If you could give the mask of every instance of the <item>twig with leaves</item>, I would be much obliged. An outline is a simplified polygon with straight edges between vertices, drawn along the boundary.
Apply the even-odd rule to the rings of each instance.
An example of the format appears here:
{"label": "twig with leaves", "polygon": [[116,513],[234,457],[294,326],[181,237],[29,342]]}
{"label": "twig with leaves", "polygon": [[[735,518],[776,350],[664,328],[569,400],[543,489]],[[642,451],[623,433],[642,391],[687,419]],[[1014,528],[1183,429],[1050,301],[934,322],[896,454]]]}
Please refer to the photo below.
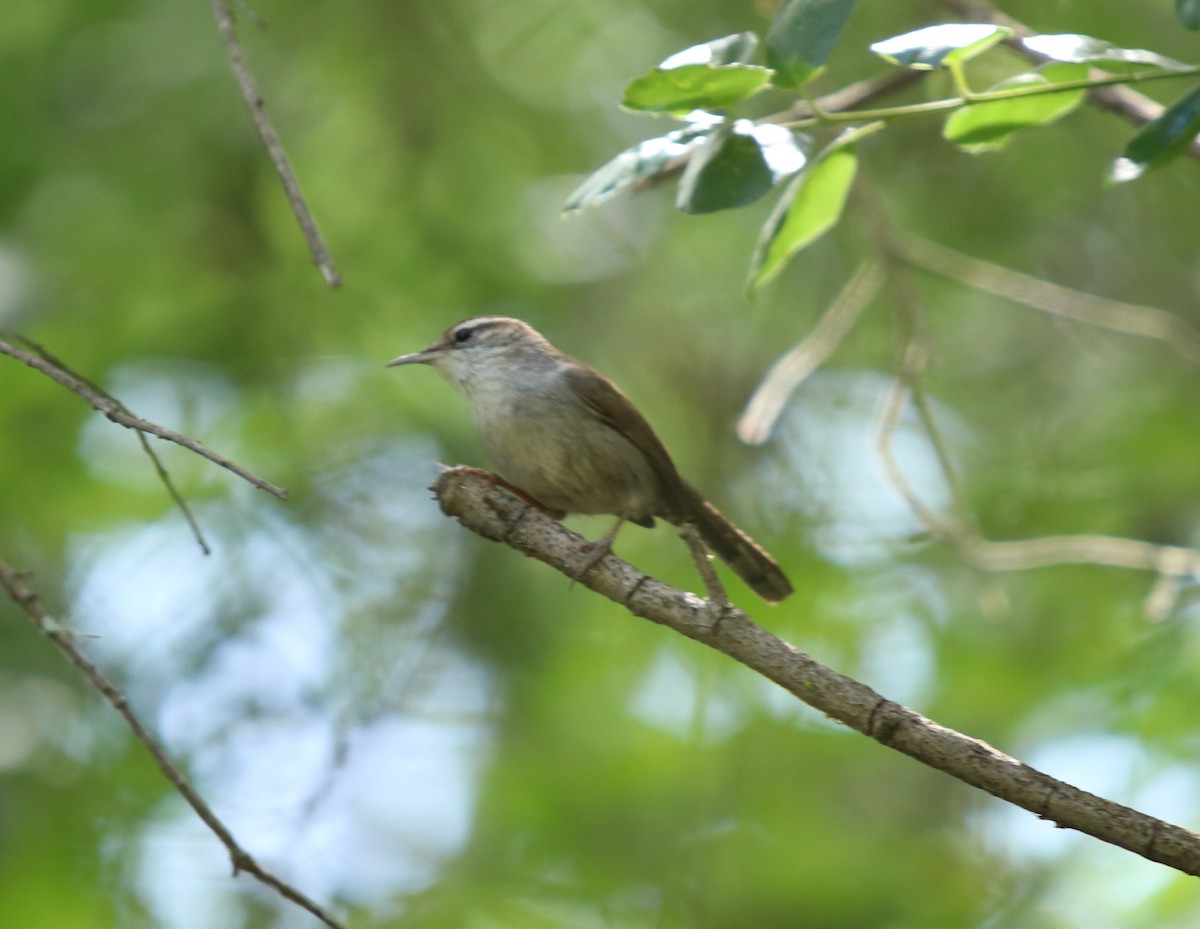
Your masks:
{"label": "twig with leaves", "polygon": [[[1053,125],[1088,101],[1110,109],[1140,128],[1109,165],[1109,180],[1130,182],[1186,153],[1199,157],[1200,65],[1187,64],[1150,50],[1118,47],[1102,39],[1076,34],[1040,34],[973,0],[943,1],[970,21],[927,26],[872,43],[868,50],[899,70],[818,98],[811,90],[838,45],[855,0],[783,0],[763,38],[748,31],[710,40],[678,52],[627,85],[621,102],[627,109],[680,119],[680,127],[627,148],[588,177],[568,198],[563,210],[571,213],[621,194],[636,192],[679,174],[675,207],[688,214],[742,208],[782,187],[774,208],[762,228],[750,265],[750,288],[765,286],[800,252],[839,222],[857,170],[859,142],[905,119],[944,116],[943,138],[969,154],[1000,148],[1017,134]],[[1035,66],[986,90],[973,88],[969,66],[1003,44],[1014,48]],[[947,75],[954,89],[948,97],[887,106],[863,107],[934,71]],[[1191,80],[1192,89],[1166,108],[1127,87],[1138,82]],[[786,111],[756,115],[750,101],[767,89],[795,94],[796,100]]]}
{"label": "twig with leaves", "polygon": [[[718,651],[771,680],[813,708],[899,752],[1065,828],[1073,829],[1190,875],[1200,876],[1200,835],[1084,791],[1023,764],[982,741],[943,726],[880,695],[862,683],[833,670],[754,623],[746,613],[735,607],[725,608],[657,581],[610,554],[582,577],[579,582],[638,616],[672,629]],[[502,543],[573,578],[586,541],[544,513],[510,495],[468,468],[445,470],[431,486],[445,514],[485,538]]]}
{"label": "twig with leaves", "polygon": [[[1089,102],[1122,118],[1136,127],[1141,127],[1162,115],[1164,106],[1126,85],[1096,87],[1088,92]],[[1031,27],[997,10],[990,4],[976,0],[941,0],[941,4],[954,14],[968,21],[993,24],[1011,30],[1012,36],[1005,43],[1035,64],[1041,64],[1046,59],[1022,45],[1022,40],[1037,35]],[[1187,145],[1187,155],[1200,160],[1200,138]]]}

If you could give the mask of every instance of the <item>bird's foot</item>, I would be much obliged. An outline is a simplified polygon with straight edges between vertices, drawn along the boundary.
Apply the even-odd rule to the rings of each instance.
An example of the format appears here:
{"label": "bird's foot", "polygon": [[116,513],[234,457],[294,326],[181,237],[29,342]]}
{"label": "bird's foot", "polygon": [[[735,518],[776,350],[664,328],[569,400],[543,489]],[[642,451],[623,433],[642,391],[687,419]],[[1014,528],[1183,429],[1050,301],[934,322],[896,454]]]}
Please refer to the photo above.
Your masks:
{"label": "bird's foot", "polygon": [[587,555],[582,564],[573,576],[573,582],[579,582],[585,574],[611,552],[611,544],[601,544],[603,540],[595,542],[585,542],[579,550]]}
{"label": "bird's foot", "polygon": [[588,554],[579,570],[574,574],[574,581],[579,582],[584,575],[607,555],[611,553],[611,545],[617,533],[625,521],[625,517],[621,516],[617,520],[613,527],[600,539],[594,542],[588,542],[581,546],[581,551]]}

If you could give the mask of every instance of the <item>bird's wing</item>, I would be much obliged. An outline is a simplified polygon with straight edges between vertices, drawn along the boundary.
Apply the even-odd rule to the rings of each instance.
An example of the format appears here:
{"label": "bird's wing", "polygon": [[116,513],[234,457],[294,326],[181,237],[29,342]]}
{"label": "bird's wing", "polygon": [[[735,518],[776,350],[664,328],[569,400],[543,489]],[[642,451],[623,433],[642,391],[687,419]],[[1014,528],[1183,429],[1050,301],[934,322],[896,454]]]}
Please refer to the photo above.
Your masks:
{"label": "bird's wing", "polygon": [[577,395],[600,422],[612,429],[636,447],[645,457],[660,480],[665,498],[670,504],[671,512],[659,514],[665,516],[682,515],[685,509],[683,497],[685,486],[667,450],[652,428],[629,399],[606,378],[587,366],[574,361],[564,367],[564,376]]}

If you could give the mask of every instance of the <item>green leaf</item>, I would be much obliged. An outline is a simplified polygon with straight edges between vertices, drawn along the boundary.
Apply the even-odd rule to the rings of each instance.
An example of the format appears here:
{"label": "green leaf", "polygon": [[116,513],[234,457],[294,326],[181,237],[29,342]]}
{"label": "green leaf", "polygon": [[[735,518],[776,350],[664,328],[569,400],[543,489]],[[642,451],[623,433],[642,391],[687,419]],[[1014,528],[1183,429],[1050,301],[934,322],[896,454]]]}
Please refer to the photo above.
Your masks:
{"label": "green leaf", "polygon": [[622,102],[625,107],[635,110],[684,114],[697,109],[718,109],[732,105],[752,95],[766,85],[772,73],[763,67],[739,64],[721,65],[689,64],[667,69],[657,68],[632,82],[627,88]]}
{"label": "green leaf", "polygon": [[1200,0],[1176,0],[1176,13],[1177,17],[1186,28],[1194,30],[1200,29]]}
{"label": "green leaf", "polygon": [[743,206],[760,198],[774,186],[775,178],[757,139],[733,127],[722,126],[711,134],[700,149],[693,155],[680,181],[676,202],[677,208],[685,213],[700,214]]}
{"label": "green leaf", "polygon": [[776,71],[773,80],[778,87],[791,88],[802,86],[820,71],[837,41],[854,7],[854,0],[788,0],[774,18],[767,36],[767,64]]}
{"label": "green leaf", "polygon": [[1109,182],[1120,183],[1136,179],[1150,169],[1159,167],[1181,154],[1189,145],[1200,130],[1200,86],[1166,109],[1160,116],[1144,126],[1129,142],[1122,156],[1113,163],[1109,175]]}
{"label": "green leaf", "polygon": [[1091,36],[1076,34],[1035,35],[1022,40],[1023,45],[1031,51],[1061,62],[1085,62],[1107,71],[1118,73],[1126,73],[1147,68],[1154,68],[1170,70],[1187,70],[1189,66],[1173,59],[1147,50],[1122,48]]}
{"label": "green leaf", "polygon": [[918,70],[932,70],[947,65],[963,63],[991,48],[1012,34],[1012,30],[1006,27],[986,24],[942,24],[917,30],[874,43],[869,47],[873,52],[892,63]]}
{"label": "green leaf", "polygon": [[[952,113],[944,124],[943,137],[971,153],[1000,149],[1017,131],[1030,127],[1049,124],[1070,113],[1082,103],[1086,93],[1085,88],[1074,89],[968,105]],[[989,92],[1041,84],[1045,85],[1087,78],[1088,65],[1063,62],[1046,66],[1040,72],[1017,75],[992,88]]]}
{"label": "green leaf", "polygon": [[771,123],[756,124],[749,120],[742,119],[734,122],[733,131],[752,137],[758,145],[765,161],[772,173],[774,182],[777,183],[801,170],[807,161],[807,157],[795,132],[783,126]]}
{"label": "green leaf", "polygon": [[864,134],[860,131],[848,142],[835,142],[804,172],[789,185],[764,226],[751,263],[751,287],[760,287],[772,280],[795,254],[813,242],[836,224],[840,217],[856,172],[857,158],[854,142]]}
{"label": "green leaf", "polygon": [[751,32],[744,32],[727,36],[687,48],[668,57],[658,67],[664,71],[686,65],[702,64],[715,66],[749,62],[758,47],[759,40],[757,35]]}
{"label": "green leaf", "polygon": [[625,150],[590,175],[568,198],[563,208],[564,213],[571,213],[606,201],[657,176],[701,142],[711,130],[712,126],[698,126],[671,132],[664,136],[645,140]]}

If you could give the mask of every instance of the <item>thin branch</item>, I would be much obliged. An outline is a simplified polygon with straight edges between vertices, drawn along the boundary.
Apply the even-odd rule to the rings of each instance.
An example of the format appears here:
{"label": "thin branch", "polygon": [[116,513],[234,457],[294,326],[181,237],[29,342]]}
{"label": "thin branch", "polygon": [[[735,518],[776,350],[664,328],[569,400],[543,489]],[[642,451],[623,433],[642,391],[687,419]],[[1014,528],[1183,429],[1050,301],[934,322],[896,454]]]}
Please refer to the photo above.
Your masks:
{"label": "thin branch", "polygon": [[315,916],[332,929],[343,929],[342,925],[316,902],[260,865],[236,840],[230,831],[193,787],[179,767],[170,759],[161,743],[151,734],[131,707],[125,693],[101,672],[76,646],[73,635],[42,608],[35,593],[25,585],[19,574],[0,559],[0,584],[12,600],[29,616],[40,632],[44,634],[84,676],[124,719],[137,739],[144,745],[166,778],[228,851],[235,876],[240,872],[247,873],[285,898]]}
{"label": "thin branch", "polygon": [[[935,455],[941,474],[951,493],[953,511],[963,527],[964,533],[976,539],[982,538],[981,530],[962,481],[932,410],[921,377],[929,355],[929,349],[923,345],[920,356],[912,358],[913,365],[911,373],[906,379],[912,402]],[[979,574],[979,605],[987,615],[995,616],[1009,613],[1008,595],[997,579],[980,566],[969,561]],[[908,275],[898,288],[904,302],[918,300]],[[912,335],[924,342],[927,333],[915,326]],[[1167,606],[1161,615],[1164,619],[1172,606]],[[913,313],[920,317],[919,308],[914,304]]]}
{"label": "thin branch", "polygon": [[[899,91],[923,80],[929,73],[908,69],[895,69],[877,76],[857,82],[823,96],[814,101],[800,100],[788,109],[761,118],[757,122],[784,125],[800,122],[815,125],[815,113],[834,114],[846,111]],[[695,151],[691,150],[670,160],[658,170],[634,183],[630,191],[641,192],[655,188],[683,172]]]}
{"label": "thin branch", "polygon": [[851,110],[840,113],[825,112],[813,107],[811,116],[782,124],[794,128],[807,128],[823,124],[840,124],[856,122],[887,121],[899,118],[916,117],[959,110],[971,105],[1042,96],[1073,90],[1085,90],[1092,92],[1109,89],[1135,81],[1145,83],[1200,75],[1200,66],[1176,70],[1149,70],[1132,74],[1105,74],[1051,83],[1021,84],[1011,87],[876,109]]}
{"label": "thin branch", "polygon": [[217,26],[233,72],[259,134],[285,190],[286,196],[302,231],[313,259],[330,287],[340,287],[342,279],[320,234],[280,140],[266,113],[263,99],[244,57],[237,37],[233,14],[228,0],[211,0]]}
{"label": "thin branch", "polygon": [[842,113],[828,113],[818,107],[811,108],[812,115],[779,124],[793,128],[808,128],[824,125],[839,125],[857,122],[889,121],[950,112],[980,103],[995,103],[1027,97],[1038,97],[1060,94],[1065,90],[1103,90],[1134,81],[1144,84],[1156,80],[1173,80],[1200,75],[1200,67],[1191,67],[1180,71],[1149,71],[1132,74],[1109,74],[1045,84],[1021,84],[999,90],[983,90],[969,96],[942,97],[917,103],[905,103],[898,106],[873,109],[852,109]]}
{"label": "thin branch", "polygon": [[897,68],[863,80],[824,95],[812,102],[805,100],[798,101],[788,110],[763,118],[760,122],[781,124],[814,118],[818,113],[838,113],[852,110],[881,97],[898,92],[924,80],[928,72]]}
{"label": "thin branch", "polygon": [[[1018,571],[1059,565],[1080,564],[1155,572],[1157,578],[1145,602],[1145,613],[1152,619],[1164,619],[1174,607],[1186,579],[1200,580],[1200,550],[1098,534],[1063,535],[1011,541],[986,540],[968,500],[925,395],[921,378],[931,353],[920,324],[921,309],[909,276],[894,260],[887,265],[896,294],[902,334],[897,377],[883,401],[876,438],[876,452],[888,480],[930,534],[954,545],[965,562],[982,572]],[[912,235],[897,236],[873,199],[872,225],[882,252],[894,258],[1051,313],[1112,330],[1164,341],[1189,360],[1200,361],[1200,333],[1178,318],[1156,308],[1117,302],[1064,288],[951,250]],[[892,447],[903,410],[910,401],[916,410],[953,498],[954,516],[939,513],[923,501],[901,469]]]}
{"label": "thin branch", "polygon": [[262,479],[196,441],[171,430],[135,416],[118,402],[58,365],[22,350],[0,338],[0,354],[5,354],[44,374],[78,395],[114,423],[180,445],[241,477],[254,486],[267,492],[280,499],[287,499],[286,490]]}
{"label": "thin branch", "polygon": [[978,529],[974,514],[970,507],[962,480],[952,462],[951,456],[941,431],[938,426],[921,379],[917,376],[913,376],[908,384],[911,394],[911,400],[917,412],[935,455],[943,478],[950,490],[954,506],[961,519],[974,530]]}
{"label": "thin branch", "polygon": [[174,484],[161,460],[150,444],[144,432],[138,431],[137,435],[141,446],[150,459],[158,475],[169,495],[183,515],[197,542],[203,554],[207,556],[211,554],[211,549],[197,522],[190,508]]}
{"label": "thin branch", "polygon": [[[876,438],[876,451],[888,480],[905,500],[923,526],[933,535],[954,545],[966,563],[987,572],[1020,571],[1063,565],[1087,565],[1153,572],[1158,576],[1146,602],[1146,612],[1153,619],[1162,619],[1172,610],[1184,580],[1200,581],[1200,550],[1099,534],[1060,535],[1009,541],[989,541],[972,525],[945,517],[926,504],[907,479],[894,454],[893,439],[898,428],[901,414],[914,389],[905,380],[913,375],[903,371],[885,397]],[[944,471],[950,464],[939,455]]]}
{"label": "thin branch", "polygon": [[[898,239],[874,189],[865,192],[872,230],[880,251],[888,257],[886,269],[898,326],[897,380],[885,397],[876,436],[876,452],[893,487],[901,494],[927,530],[936,535],[948,536],[977,530],[974,514],[922,390],[921,377],[928,365],[933,349],[924,321],[925,307],[908,268],[897,260]],[[969,528],[960,530],[953,522],[945,521],[934,511],[923,503],[905,478],[892,451],[892,439],[898,428],[903,407],[911,399],[917,409],[944,479],[951,492],[956,518],[966,523]]]}
{"label": "thin branch", "polygon": [[943,539],[957,540],[965,536],[963,530],[927,505],[916,492],[900,467],[894,453],[893,439],[898,429],[901,415],[909,398],[910,388],[902,376],[897,378],[884,398],[880,415],[880,424],[876,434],[876,452],[888,481],[904,499],[919,521],[930,534]]}
{"label": "thin branch", "polygon": [[[755,624],[743,611],[732,607],[721,611],[705,600],[652,579],[610,554],[585,575],[579,582],[637,615],[665,626],[721,652],[776,683],[812,707],[887,746],[1064,828],[1074,829],[1190,875],[1200,876],[1200,835],[1081,790],[1030,767],[979,740],[940,725],[880,695],[863,684],[818,663],[813,658]],[[453,468],[441,474],[432,487],[444,512],[481,536],[504,544],[573,578],[585,540],[545,514],[507,494],[482,477]]]}
{"label": "thin branch", "polygon": [[878,262],[864,261],[812,330],[803,340],[775,362],[749,401],[737,425],[737,434],[743,442],[754,445],[763,444],[769,436],[791,393],[832,354],[877,294],[884,281],[883,271]]}
{"label": "thin branch", "polygon": [[1200,363],[1200,332],[1178,317],[1159,308],[1121,302],[1085,293],[1040,279],[979,259],[915,236],[894,237],[890,246],[903,261],[972,287],[1003,297],[1050,314],[1125,334],[1160,341],[1190,362]]}
{"label": "thin branch", "polygon": [[968,540],[965,550],[971,562],[987,570],[1013,571],[1068,564],[1085,564],[1148,571],[1178,579],[1187,578],[1200,581],[1200,551],[1186,547],[1156,544],[1140,540],[1096,534],[1080,534],[1043,537],[1017,541]]}
{"label": "thin branch", "polygon": [[[190,508],[176,487],[161,460],[148,441],[145,434],[139,431],[137,435],[142,448],[151,461],[157,474],[171,498],[183,515],[197,542],[204,555],[211,555],[211,550]],[[117,405],[125,414],[132,415],[129,410],[107,391],[89,379],[74,370],[40,344],[20,334],[12,333],[10,336],[32,350],[46,362],[73,377],[99,395],[107,398]]]}

